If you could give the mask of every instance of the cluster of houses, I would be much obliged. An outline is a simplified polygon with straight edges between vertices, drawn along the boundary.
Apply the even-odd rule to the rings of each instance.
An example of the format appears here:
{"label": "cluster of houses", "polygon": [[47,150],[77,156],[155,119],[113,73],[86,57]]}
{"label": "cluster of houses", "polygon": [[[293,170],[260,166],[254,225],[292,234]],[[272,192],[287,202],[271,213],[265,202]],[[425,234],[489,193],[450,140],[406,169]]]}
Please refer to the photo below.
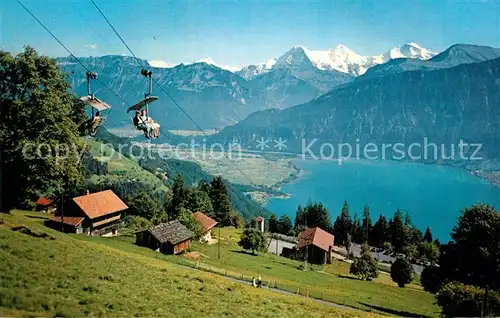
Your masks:
{"label": "cluster of houses", "polygon": [[[121,215],[128,207],[112,190],[106,190],[73,198],[64,208],[64,213],[58,213],[46,221],[46,225],[63,232],[97,236],[116,236],[121,223]],[[195,237],[194,233],[177,220],[173,220],[152,227],[136,233],[136,244],[167,254],[178,254],[184,252],[190,248],[191,242]],[[297,259],[306,259],[312,263],[323,264],[331,262],[332,252],[334,245],[334,236],[318,227],[307,229],[299,234],[297,244],[282,247],[280,255],[286,257]],[[201,212],[197,212],[192,215],[199,223],[202,229],[201,242],[212,242],[211,231],[218,223],[214,220]],[[51,212],[57,211],[52,201],[42,198],[36,201],[38,211]],[[256,226],[259,231],[264,232],[265,219],[259,216],[256,220]]]}
{"label": "cluster of houses", "polygon": [[[121,214],[129,208],[112,190],[106,190],[72,198],[58,213],[52,201],[46,198],[41,198],[36,201],[37,210],[45,212],[57,212],[45,222],[47,226],[64,232],[96,236],[114,236],[118,234],[118,230],[121,224]],[[136,233],[136,244],[146,246],[167,254],[178,254],[184,252],[190,247],[191,241],[196,235],[177,220],[173,220]],[[192,216],[201,224],[202,234],[200,239],[203,243],[212,241],[211,230],[218,222],[200,212],[196,212]]]}

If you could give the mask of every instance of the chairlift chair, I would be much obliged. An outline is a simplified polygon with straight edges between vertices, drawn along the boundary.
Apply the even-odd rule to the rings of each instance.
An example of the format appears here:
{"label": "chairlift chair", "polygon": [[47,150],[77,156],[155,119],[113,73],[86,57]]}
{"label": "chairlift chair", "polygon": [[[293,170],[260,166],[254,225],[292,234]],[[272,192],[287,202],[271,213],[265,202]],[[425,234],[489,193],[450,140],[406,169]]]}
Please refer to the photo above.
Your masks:
{"label": "chairlift chair", "polygon": [[[107,117],[108,112],[111,108],[111,106],[97,98],[92,92],[91,87],[91,80],[97,79],[97,73],[93,72],[87,72],[86,75],[87,75],[88,95],[78,98],[83,102],[88,106],[89,106],[92,112],[91,117],[83,124],[83,128],[85,133],[93,137],[96,135],[98,127],[104,124]],[[96,119],[96,112],[100,113],[100,117]],[[105,112],[106,116],[102,116],[102,112]]]}
{"label": "chairlift chair", "polygon": [[[144,130],[140,126],[135,123],[129,113],[131,111],[137,112],[138,110],[139,112],[145,107],[146,107],[146,111],[148,118],[149,116],[149,104],[159,99],[160,98],[156,96],[152,96],[152,71],[149,71],[145,69],[141,69],[141,73],[144,77],[148,77],[149,81],[149,92],[144,94],[144,99],[143,99],[134,105],[128,108],[127,113],[138,130]],[[145,137],[149,139],[153,138],[152,137],[147,130],[146,132],[145,130]]]}

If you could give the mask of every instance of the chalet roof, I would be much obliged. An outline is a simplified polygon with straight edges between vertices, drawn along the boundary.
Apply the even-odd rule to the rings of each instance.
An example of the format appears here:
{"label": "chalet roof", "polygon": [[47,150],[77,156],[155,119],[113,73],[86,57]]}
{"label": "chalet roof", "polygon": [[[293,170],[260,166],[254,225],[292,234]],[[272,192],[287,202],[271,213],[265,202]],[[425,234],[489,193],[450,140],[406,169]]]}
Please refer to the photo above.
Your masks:
{"label": "chalet roof", "polygon": [[79,225],[84,219],[84,217],[75,217],[67,216],[63,217],[59,216],[52,216],[49,220],[54,222],[61,223],[63,220],[63,224],[69,225],[75,227]]}
{"label": "chalet roof", "polygon": [[201,212],[200,212],[193,213],[193,216],[200,224],[202,228],[202,233],[205,233],[214,227],[218,222],[217,222],[211,218]]}
{"label": "chalet roof", "polygon": [[334,246],[334,236],[318,227],[310,228],[304,231],[299,234],[299,242],[298,247],[301,248],[308,245],[313,245],[318,247],[325,251],[329,252],[329,248]]}
{"label": "chalet roof", "polygon": [[36,205],[43,206],[47,206],[52,204],[52,201],[50,199],[42,197],[43,198],[39,198],[36,202]]}
{"label": "chalet roof", "polygon": [[127,209],[128,207],[113,191],[109,190],[93,193],[73,198],[73,200],[87,216],[91,219]]}
{"label": "chalet roof", "polygon": [[192,238],[196,235],[177,220],[173,220],[166,223],[162,223],[147,230],[161,243],[169,242],[174,245]]}

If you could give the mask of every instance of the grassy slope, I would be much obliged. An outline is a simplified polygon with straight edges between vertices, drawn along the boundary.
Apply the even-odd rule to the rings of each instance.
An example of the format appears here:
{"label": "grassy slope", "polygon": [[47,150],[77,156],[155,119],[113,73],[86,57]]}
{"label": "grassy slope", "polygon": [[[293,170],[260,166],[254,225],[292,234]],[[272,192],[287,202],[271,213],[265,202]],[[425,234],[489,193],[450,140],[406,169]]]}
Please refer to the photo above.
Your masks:
{"label": "grassy slope", "polygon": [[[76,236],[67,235],[48,229],[42,225],[40,214],[15,212],[11,215],[0,214],[0,249],[1,253],[0,264],[0,316],[24,316],[28,315],[45,316],[136,316],[155,316],[193,317],[201,314],[205,316],[264,316],[273,317],[336,316],[365,316],[360,312],[347,311],[315,303],[301,297],[283,295],[246,286],[215,275],[186,269],[160,258],[150,257],[158,254],[143,248],[133,247],[141,253],[118,249],[99,243],[102,238],[95,241],[75,240]],[[17,226],[23,226],[33,232],[28,234],[12,230]]]}
{"label": "grassy slope", "polygon": [[[434,303],[434,296],[423,291],[421,286],[411,284],[404,288],[398,288],[392,281],[389,275],[381,273],[377,279],[371,282],[361,281],[349,275],[349,265],[344,262],[335,262],[324,267],[314,266],[314,271],[303,272],[298,270],[299,262],[288,259],[271,254],[261,254],[254,256],[243,253],[237,245],[239,230],[224,228],[221,232],[221,260],[217,259],[217,245],[194,244],[192,249],[203,254],[200,263],[205,267],[210,266],[212,271],[217,271],[239,277],[243,274],[246,279],[256,276],[261,275],[265,284],[278,285],[278,287],[303,294],[307,294],[313,297],[320,298],[368,311],[373,311],[385,314],[394,314],[404,316],[438,316],[440,310]],[[140,253],[150,253],[150,251],[133,245],[134,237],[124,237],[112,239],[80,237],[83,239],[101,243],[131,252]],[[197,262],[185,258],[181,261],[195,263]],[[178,262],[181,260],[177,257],[169,259]]]}

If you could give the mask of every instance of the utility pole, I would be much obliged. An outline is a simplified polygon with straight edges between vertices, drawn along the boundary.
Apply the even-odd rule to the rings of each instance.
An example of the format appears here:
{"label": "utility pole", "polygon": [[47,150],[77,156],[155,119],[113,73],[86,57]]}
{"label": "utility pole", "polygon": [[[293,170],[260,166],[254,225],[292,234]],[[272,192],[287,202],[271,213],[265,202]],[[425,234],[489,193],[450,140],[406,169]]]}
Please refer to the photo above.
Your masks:
{"label": "utility pole", "polygon": [[61,232],[65,233],[64,232],[64,194],[62,190],[61,192]]}
{"label": "utility pole", "polygon": [[220,242],[221,238],[220,229],[220,225],[219,223],[218,230],[218,259],[220,259]]}

